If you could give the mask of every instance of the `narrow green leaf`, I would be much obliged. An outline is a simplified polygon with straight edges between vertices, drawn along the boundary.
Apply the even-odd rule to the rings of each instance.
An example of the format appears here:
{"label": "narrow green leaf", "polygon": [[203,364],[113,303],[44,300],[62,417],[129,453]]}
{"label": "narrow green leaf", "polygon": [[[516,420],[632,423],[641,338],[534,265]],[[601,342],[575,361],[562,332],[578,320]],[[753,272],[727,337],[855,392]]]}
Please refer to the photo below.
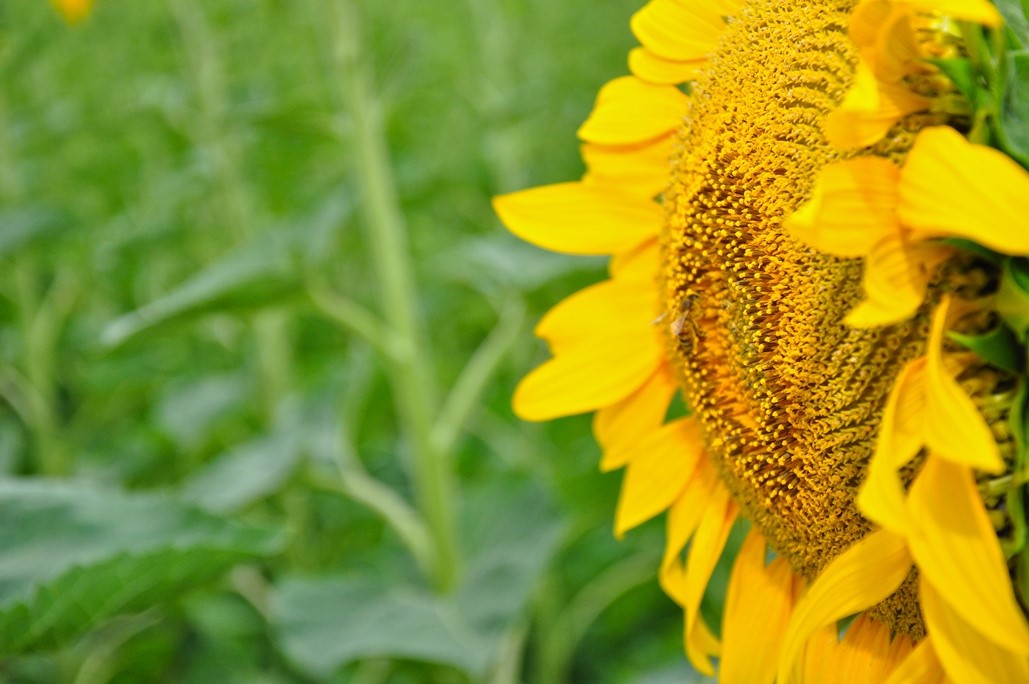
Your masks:
{"label": "narrow green leaf", "polygon": [[271,233],[246,244],[210,265],[166,295],[109,323],[101,334],[104,346],[116,347],[145,332],[214,312],[255,310],[275,305],[302,292],[303,284],[301,258],[296,249],[296,237],[287,233]]}
{"label": "narrow green leaf", "polygon": [[1006,70],[1005,90],[1003,94],[1002,107],[998,123],[1000,141],[1002,149],[1024,165],[1029,164],[1029,51],[1007,52],[1004,56],[1004,63],[999,67]]}
{"label": "narrow green leaf", "polygon": [[973,105],[979,101],[978,94],[980,87],[973,63],[967,58],[951,58],[947,59],[932,59],[928,60],[942,71],[953,83],[958,89]]}
{"label": "narrow green leaf", "polygon": [[963,346],[976,352],[981,358],[997,368],[1016,374],[1021,370],[1021,355],[1022,349],[1014,335],[1006,325],[998,325],[988,332],[978,335],[967,335],[955,332],[947,333],[949,337]]}
{"label": "narrow green leaf", "polygon": [[994,0],[995,5],[1002,16],[1009,31],[1010,36],[1015,39],[1015,47],[1025,47],[1029,42],[1029,23],[1026,18],[1025,9],[1021,0]]}
{"label": "narrow green leaf", "polygon": [[168,497],[124,493],[81,485],[38,480],[0,480],[0,585],[0,652],[13,653],[57,647],[78,636],[112,615],[156,605],[190,588],[209,581],[243,559],[274,553],[280,544],[277,534],[214,517]]}

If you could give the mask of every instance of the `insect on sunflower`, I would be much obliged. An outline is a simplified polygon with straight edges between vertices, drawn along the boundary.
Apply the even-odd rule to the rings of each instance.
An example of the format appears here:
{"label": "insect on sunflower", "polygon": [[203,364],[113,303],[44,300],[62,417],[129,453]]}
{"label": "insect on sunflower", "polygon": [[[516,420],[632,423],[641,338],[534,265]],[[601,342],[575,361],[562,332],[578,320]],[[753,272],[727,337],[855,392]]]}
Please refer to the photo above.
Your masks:
{"label": "insect on sunflower", "polygon": [[[1026,575],[1026,331],[1029,325],[1029,207],[1028,138],[1029,65],[1021,53],[1025,18],[1009,9],[1009,22],[986,0],[814,0],[805,4],[772,0],[651,0],[630,22],[641,45],[628,55],[631,74],[605,84],[579,134],[587,172],[580,181],[536,188],[497,198],[494,207],[511,232],[541,247],[570,254],[611,255],[609,279],[569,296],[543,317],[536,330],[554,357],[526,376],[513,397],[516,413],[531,421],[593,411],[603,470],[626,469],[614,524],[618,535],[663,512],[668,522],[660,585],[685,611],[685,652],[697,669],[730,682],[817,681],[1029,681],[1029,627],[1020,598]],[[745,520],[750,531],[734,560],[721,626],[706,625],[699,604],[733,527]],[[665,418],[677,392],[690,409],[684,418]]]}

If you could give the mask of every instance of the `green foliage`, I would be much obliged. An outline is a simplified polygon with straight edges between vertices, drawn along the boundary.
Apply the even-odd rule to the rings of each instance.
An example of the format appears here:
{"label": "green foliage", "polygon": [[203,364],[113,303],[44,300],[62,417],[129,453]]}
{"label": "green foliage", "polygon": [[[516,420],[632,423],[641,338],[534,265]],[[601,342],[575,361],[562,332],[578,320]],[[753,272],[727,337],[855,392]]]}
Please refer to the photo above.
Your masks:
{"label": "green foliage", "polygon": [[204,514],[172,499],[153,496],[129,495],[88,486],[29,480],[0,482],[0,517],[5,521],[0,536],[0,652],[15,653],[31,649],[49,648],[75,637],[105,617],[154,605],[170,596],[209,581],[246,557],[268,555],[281,546],[275,534]]}
{"label": "green foliage", "polygon": [[[170,681],[207,682],[660,682],[694,678],[682,656],[681,613],[655,586],[663,533],[658,520],[617,544],[610,534],[619,476],[601,476],[587,418],[533,426],[513,418],[509,401],[518,378],[547,355],[528,329],[560,297],[603,276],[604,261],[545,253],[506,234],[491,211],[492,195],[582,175],[574,133],[604,81],[625,72],[629,17],[641,1],[575,2],[358,3],[351,0],[98,1],[93,16],[76,27],[65,26],[44,0],[6,0],[0,6],[0,520],[0,680],[27,684]],[[725,561],[713,586],[724,586]]]}

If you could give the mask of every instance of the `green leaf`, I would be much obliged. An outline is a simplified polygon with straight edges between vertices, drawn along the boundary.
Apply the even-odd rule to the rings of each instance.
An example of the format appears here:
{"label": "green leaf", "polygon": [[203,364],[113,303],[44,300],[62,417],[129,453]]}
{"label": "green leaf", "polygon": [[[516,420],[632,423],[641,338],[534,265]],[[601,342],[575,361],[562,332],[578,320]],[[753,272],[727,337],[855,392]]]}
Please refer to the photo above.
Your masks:
{"label": "green leaf", "polygon": [[274,553],[280,544],[277,534],[214,517],[167,497],[134,494],[42,480],[0,480],[0,559],[0,651],[6,654],[57,647],[78,636],[112,615],[150,607],[218,577],[228,568],[246,558]]}
{"label": "green leaf", "polygon": [[978,92],[980,88],[974,66],[969,58],[951,58],[947,59],[932,59],[928,60],[942,71],[953,83],[958,89],[973,105],[978,102]]}
{"label": "green leaf", "polygon": [[437,596],[420,587],[400,585],[364,575],[285,580],[278,585],[272,601],[272,623],[283,651],[301,668],[317,677],[326,677],[353,660],[380,657],[404,658],[450,665],[477,677],[482,675],[497,656],[502,637],[524,611],[536,583],[556,549],[562,526],[546,494],[526,480],[499,478],[487,486],[468,492],[463,512],[460,538],[468,554],[461,583],[451,597]]}
{"label": "green leaf", "polygon": [[69,224],[68,218],[64,213],[54,209],[41,207],[23,208],[0,211],[0,258],[30,246],[66,228]]}
{"label": "green leaf", "polygon": [[1001,66],[1006,72],[1002,106],[998,123],[1001,148],[1024,165],[1029,164],[1029,51],[1007,52],[1004,56],[1004,62]]}
{"label": "green leaf", "polygon": [[1025,9],[1022,4],[1022,0],[994,0],[994,3],[1004,20],[1006,25],[1016,42],[1016,47],[1025,47],[1029,41],[1029,23],[1026,18]]}
{"label": "green leaf", "polygon": [[317,677],[327,677],[345,664],[359,659],[379,657],[402,658],[449,665],[470,673],[482,672],[487,664],[486,641],[470,627],[451,604],[415,587],[392,586],[372,577],[322,577],[307,579],[288,579],[278,584],[272,603],[272,615],[283,651],[304,670]]}
{"label": "green leaf", "polygon": [[1007,259],[1002,268],[1000,285],[996,297],[995,310],[1014,333],[1019,342],[1025,344],[1029,330],[1029,260],[1020,257]]}
{"label": "green leaf", "polygon": [[278,490],[294,471],[300,459],[302,440],[299,435],[278,434],[252,440],[221,456],[196,473],[183,484],[183,497],[204,509],[216,513],[232,513]]}
{"label": "green leaf", "polygon": [[966,335],[955,332],[947,333],[949,337],[963,346],[976,352],[981,358],[997,368],[1016,374],[1020,372],[1022,360],[1021,355],[1022,349],[1010,328],[1004,325],[998,325],[991,330],[981,335]]}
{"label": "green leaf", "polygon": [[109,323],[102,332],[102,343],[109,347],[116,347],[143,333],[214,312],[245,312],[279,304],[302,291],[303,283],[302,257],[297,253],[297,239],[292,233],[275,231],[247,243],[210,265],[166,295]]}

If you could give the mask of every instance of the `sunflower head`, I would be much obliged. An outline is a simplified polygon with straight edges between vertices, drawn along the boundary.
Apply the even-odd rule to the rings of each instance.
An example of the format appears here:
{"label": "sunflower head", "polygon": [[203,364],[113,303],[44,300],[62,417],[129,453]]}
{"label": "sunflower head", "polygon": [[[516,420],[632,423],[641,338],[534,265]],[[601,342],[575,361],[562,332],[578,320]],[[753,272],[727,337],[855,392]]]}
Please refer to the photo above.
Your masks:
{"label": "sunflower head", "polygon": [[[921,0],[711,1],[652,0],[631,22],[642,45],[629,56],[633,74],[604,87],[581,133],[588,170],[584,180],[497,199],[498,212],[513,231],[549,249],[612,255],[611,278],[560,303],[537,328],[556,356],[525,379],[515,398],[516,411],[534,420],[592,410],[605,468],[627,468],[615,523],[618,534],[667,509],[668,541],[660,575],[663,588],[686,610],[686,653],[702,672],[721,648],[723,678],[740,682],[802,677],[838,643],[835,620],[859,614],[837,653],[874,643],[876,672],[898,676],[941,670],[959,681],[975,670],[1029,679],[1029,628],[1013,592],[1015,557],[1025,546],[1023,425],[1029,277],[1018,286],[1018,256],[1029,254],[1029,176],[1002,142],[1007,130],[995,105],[998,89],[1012,88],[996,51],[1016,48],[991,4]],[[752,522],[750,537],[735,562],[720,644],[697,610],[708,579],[738,518]],[[680,391],[690,416],[667,421],[668,403]],[[990,651],[990,665],[969,664],[964,642]],[[761,629],[759,653],[749,652],[738,641]],[[808,662],[797,660],[807,643]]]}

